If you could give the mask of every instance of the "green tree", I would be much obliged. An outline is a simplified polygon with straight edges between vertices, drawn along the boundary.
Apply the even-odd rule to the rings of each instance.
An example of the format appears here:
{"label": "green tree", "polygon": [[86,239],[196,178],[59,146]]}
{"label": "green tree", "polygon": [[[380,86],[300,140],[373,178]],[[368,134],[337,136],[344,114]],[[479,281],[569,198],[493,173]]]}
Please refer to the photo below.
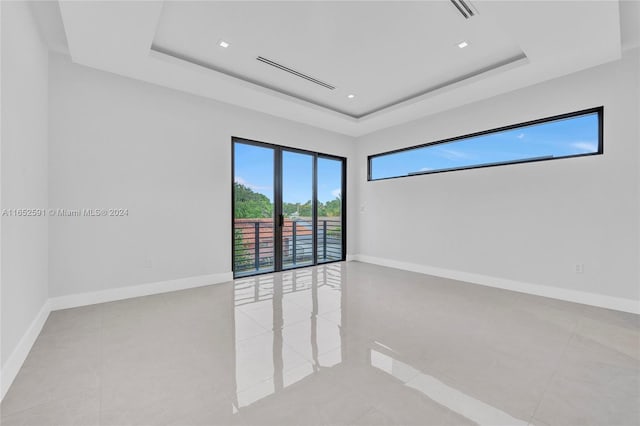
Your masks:
{"label": "green tree", "polygon": [[235,211],[235,218],[268,218],[273,216],[273,205],[269,199],[265,195],[255,192],[246,186],[236,182],[234,183]]}
{"label": "green tree", "polygon": [[341,215],[341,210],[342,204],[341,199],[337,197],[336,199],[327,202],[324,206],[325,212],[324,216],[331,217],[336,217]]}
{"label": "green tree", "polygon": [[283,202],[283,213],[284,215],[289,217],[290,216],[294,213],[298,211],[298,204],[296,203],[291,203]]}
{"label": "green tree", "polygon": [[312,204],[311,200],[310,200],[303,204],[300,204],[299,209],[299,213],[300,217],[311,217],[312,215]]}
{"label": "green tree", "polygon": [[[234,194],[235,198],[235,218],[269,218],[273,217],[273,205],[269,199],[265,195],[255,192],[246,186],[236,182]],[[288,217],[297,212],[300,217],[312,217],[312,200],[302,203],[293,203],[283,202],[283,214]],[[339,196],[334,199],[325,203],[318,202],[318,217],[339,217],[341,214],[342,202]]]}

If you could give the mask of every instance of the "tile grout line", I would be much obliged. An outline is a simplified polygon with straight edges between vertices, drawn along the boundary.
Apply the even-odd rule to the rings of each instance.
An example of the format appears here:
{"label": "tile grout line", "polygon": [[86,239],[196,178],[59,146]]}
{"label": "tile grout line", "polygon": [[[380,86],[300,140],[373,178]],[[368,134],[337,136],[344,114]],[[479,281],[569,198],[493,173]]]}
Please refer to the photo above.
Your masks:
{"label": "tile grout line", "polygon": [[578,316],[576,323],[574,324],[572,332],[565,345],[553,371],[538,401],[534,410],[529,419],[528,424],[531,425],[539,409],[541,404],[550,388],[559,370],[565,355],[571,342],[572,342],[577,333],[578,327],[583,319]]}

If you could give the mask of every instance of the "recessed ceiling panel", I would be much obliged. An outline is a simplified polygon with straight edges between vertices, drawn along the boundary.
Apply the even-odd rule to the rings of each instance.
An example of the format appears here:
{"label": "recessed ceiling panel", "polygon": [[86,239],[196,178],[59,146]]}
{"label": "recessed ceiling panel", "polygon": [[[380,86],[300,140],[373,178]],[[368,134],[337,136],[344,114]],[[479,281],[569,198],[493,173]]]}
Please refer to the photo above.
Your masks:
{"label": "recessed ceiling panel", "polygon": [[[334,110],[355,117],[361,117],[471,76],[522,59],[525,55],[517,44],[491,20],[483,16],[481,6],[474,8],[478,13],[466,20],[450,0],[424,2],[165,2],[153,44],[154,49],[210,68],[215,72],[222,72]],[[220,46],[221,40],[229,44],[226,48]]]}

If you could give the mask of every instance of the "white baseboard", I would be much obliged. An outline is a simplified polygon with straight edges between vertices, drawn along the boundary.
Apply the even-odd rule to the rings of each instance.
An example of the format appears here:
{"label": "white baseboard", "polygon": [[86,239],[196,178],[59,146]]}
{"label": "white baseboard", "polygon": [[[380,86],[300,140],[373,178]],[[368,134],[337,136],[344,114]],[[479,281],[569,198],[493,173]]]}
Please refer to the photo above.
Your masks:
{"label": "white baseboard", "polygon": [[42,307],[17,345],[0,371],[0,400],[2,400],[13,382],[27,357],[32,347],[40,333],[48,317],[51,310],[49,300],[46,300]]}
{"label": "white baseboard", "polygon": [[[51,311],[168,292],[227,282],[233,280],[233,273],[223,273],[192,277],[92,292],[56,297],[47,300],[0,371],[0,400],[3,399],[18,373],[44,325]],[[441,268],[364,255],[347,255],[347,261],[357,261],[441,277],[508,290],[579,303],[632,313],[640,314],[640,302],[634,300],[522,282],[508,279]]]}
{"label": "white baseboard", "polygon": [[91,292],[67,295],[50,298],[50,305],[52,311],[77,307],[138,297],[175,291],[228,282],[233,280],[233,272],[205,275],[143,284]]}
{"label": "white baseboard", "polygon": [[358,255],[348,254],[347,253],[345,261],[346,260],[348,262],[356,260],[356,256]]}
{"label": "white baseboard", "polygon": [[416,264],[389,259],[358,254],[353,256],[353,260],[430,275],[462,281],[492,287],[540,296],[599,307],[631,313],[640,314],[640,301],[636,300],[615,297],[593,293],[529,283],[508,279],[484,275],[441,268],[432,266]]}
{"label": "white baseboard", "polygon": [[0,401],[3,399],[18,373],[43,327],[49,315],[52,311],[144,296],[228,282],[233,280],[233,272],[192,277],[144,284],[92,292],[62,296],[50,298],[46,301],[27,331],[23,336],[11,355],[0,371]]}

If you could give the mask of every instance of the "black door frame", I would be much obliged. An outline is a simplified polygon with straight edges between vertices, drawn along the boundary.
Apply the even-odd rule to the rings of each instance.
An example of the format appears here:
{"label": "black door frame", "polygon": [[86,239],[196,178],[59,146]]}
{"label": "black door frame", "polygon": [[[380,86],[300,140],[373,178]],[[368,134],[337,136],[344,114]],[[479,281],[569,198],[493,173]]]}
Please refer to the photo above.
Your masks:
{"label": "black door frame", "polygon": [[235,229],[235,196],[234,192],[235,174],[235,142],[239,143],[272,149],[274,153],[274,209],[273,213],[274,245],[274,271],[257,272],[247,277],[282,271],[282,228],[281,218],[283,218],[282,205],[282,155],[284,151],[298,153],[312,156],[313,161],[312,180],[312,200],[313,204],[312,217],[313,226],[312,239],[313,264],[288,268],[283,270],[291,270],[318,265],[317,216],[318,203],[317,198],[317,166],[318,158],[325,158],[341,162],[341,228],[342,248],[341,259],[320,263],[325,264],[338,262],[346,260],[347,224],[347,198],[346,194],[347,188],[346,178],[347,174],[347,159],[343,157],[259,141],[240,137],[232,136],[231,141],[231,250],[232,270],[235,279]]}

